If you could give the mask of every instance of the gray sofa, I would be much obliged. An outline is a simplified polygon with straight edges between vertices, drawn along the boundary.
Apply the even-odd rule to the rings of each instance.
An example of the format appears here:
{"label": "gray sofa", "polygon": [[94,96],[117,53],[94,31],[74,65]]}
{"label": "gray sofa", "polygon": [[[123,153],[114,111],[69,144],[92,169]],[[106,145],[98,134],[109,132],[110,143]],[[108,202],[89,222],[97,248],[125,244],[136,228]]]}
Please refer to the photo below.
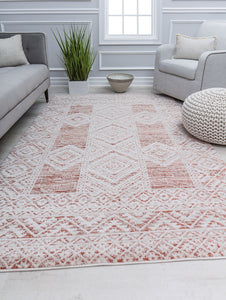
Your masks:
{"label": "gray sofa", "polygon": [[221,87],[226,88],[226,21],[204,21],[200,26],[197,35],[198,37],[211,36],[217,36],[217,41],[216,50],[212,51],[206,51],[200,56],[199,60],[179,59],[173,59],[175,49],[175,45],[169,44],[160,46],[157,51],[154,75],[154,82],[153,86],[154,90],[181,100],[183,100],[191,94],[204,89],[215,87]]}
{"label": "gray sofa", "polygon": [[48,88],[50,84],[49,73],[47,58],[45,36],[43,33],[0,33],[0,38],[8,38],[16,34],[22,34],[22,39],[24,52],[30,64],[11,67],[1,67],[0,70],[0,138],[4,135],[13,124],[25,113],[40,96],[43,93],[45,93],[46,102],[48,102]]}

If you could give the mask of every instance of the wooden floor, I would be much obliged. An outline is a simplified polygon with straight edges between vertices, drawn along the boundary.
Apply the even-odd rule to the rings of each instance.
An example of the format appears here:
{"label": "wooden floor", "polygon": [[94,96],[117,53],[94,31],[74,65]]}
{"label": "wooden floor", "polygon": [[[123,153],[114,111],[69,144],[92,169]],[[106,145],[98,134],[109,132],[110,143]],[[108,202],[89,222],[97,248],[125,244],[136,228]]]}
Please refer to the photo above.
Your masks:
{"label": "wooden floor", "polygon": [[[172,300],[222,300],[226,299],[226,259],[219,260],[199,261],[192,261],[168,263],[162,263],[101,267],[76,268],[45,271],[0,273],[0,300],[48,300],[136,300]],[[45,102],[42,100],[37,102],[5,136],[0,141],[0,159],[4,159],[34,118],[41,110],[45,109]],[[226,160],[226,146],[214,146],[222,159]],[[149,93],[151,89],[139,88],[132,88],[127,92],[132,93]],[[108,88],[95,88],[90,92],[100,93],[111,92]],[[57,92],[61,92],[65,90],[57,90]],[[51,92],[56,93],[56,89]]]}

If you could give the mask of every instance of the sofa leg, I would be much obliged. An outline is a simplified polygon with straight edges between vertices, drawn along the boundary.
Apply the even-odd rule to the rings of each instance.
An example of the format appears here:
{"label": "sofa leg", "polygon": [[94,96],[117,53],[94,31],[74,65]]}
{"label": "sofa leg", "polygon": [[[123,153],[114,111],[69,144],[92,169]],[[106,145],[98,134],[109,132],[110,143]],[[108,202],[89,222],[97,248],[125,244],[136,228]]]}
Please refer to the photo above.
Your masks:
{"label": "sofa leg", "polygon": [[45,94],[46,103],[50,102],[49,101],[49,98],[48,89],[44,92]]}

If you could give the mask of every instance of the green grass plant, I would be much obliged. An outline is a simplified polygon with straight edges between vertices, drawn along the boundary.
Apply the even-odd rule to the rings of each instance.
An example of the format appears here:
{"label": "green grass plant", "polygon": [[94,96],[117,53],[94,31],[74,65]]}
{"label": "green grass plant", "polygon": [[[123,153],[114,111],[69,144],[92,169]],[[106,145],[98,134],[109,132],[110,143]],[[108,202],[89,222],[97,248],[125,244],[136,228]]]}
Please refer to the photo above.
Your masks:
{"label": "green grass plant", "polygon": [[62,58],[63,63],[70,81],[86,81],[88,78],[91,69],[96,57],[96,53],[91,45],[91,32],[87,32],[87,26],[78,27],[72,26],[67,33],[64,27],[63,32],[61,35],[58,29],[56,33],[53,32],[55,38],[61,50]]}

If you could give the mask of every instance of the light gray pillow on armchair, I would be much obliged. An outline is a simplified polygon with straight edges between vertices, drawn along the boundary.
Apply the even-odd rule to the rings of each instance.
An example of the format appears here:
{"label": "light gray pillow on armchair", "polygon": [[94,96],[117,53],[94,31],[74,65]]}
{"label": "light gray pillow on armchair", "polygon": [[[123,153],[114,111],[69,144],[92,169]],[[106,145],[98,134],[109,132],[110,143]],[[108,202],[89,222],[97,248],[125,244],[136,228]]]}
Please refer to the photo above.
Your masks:
{"label": "light gray pillow on armchair", "polygon": [[176,37],[176,42],[175,53],[174,58],[179,59],[185,59],[198,60],[201,54],[206,51],[212,51],[216,49],[216,37],[213,36],[209,37],[191,37],[179,34],[177,34]]}
{"label": "light gray pillow on armchair", "polygon": [[0,39],[0,67],[16,66],[20,65],[29,64],[29,63],[24,53],[22,43],[22,39],[21,35],[14,35],[13,37]]}

